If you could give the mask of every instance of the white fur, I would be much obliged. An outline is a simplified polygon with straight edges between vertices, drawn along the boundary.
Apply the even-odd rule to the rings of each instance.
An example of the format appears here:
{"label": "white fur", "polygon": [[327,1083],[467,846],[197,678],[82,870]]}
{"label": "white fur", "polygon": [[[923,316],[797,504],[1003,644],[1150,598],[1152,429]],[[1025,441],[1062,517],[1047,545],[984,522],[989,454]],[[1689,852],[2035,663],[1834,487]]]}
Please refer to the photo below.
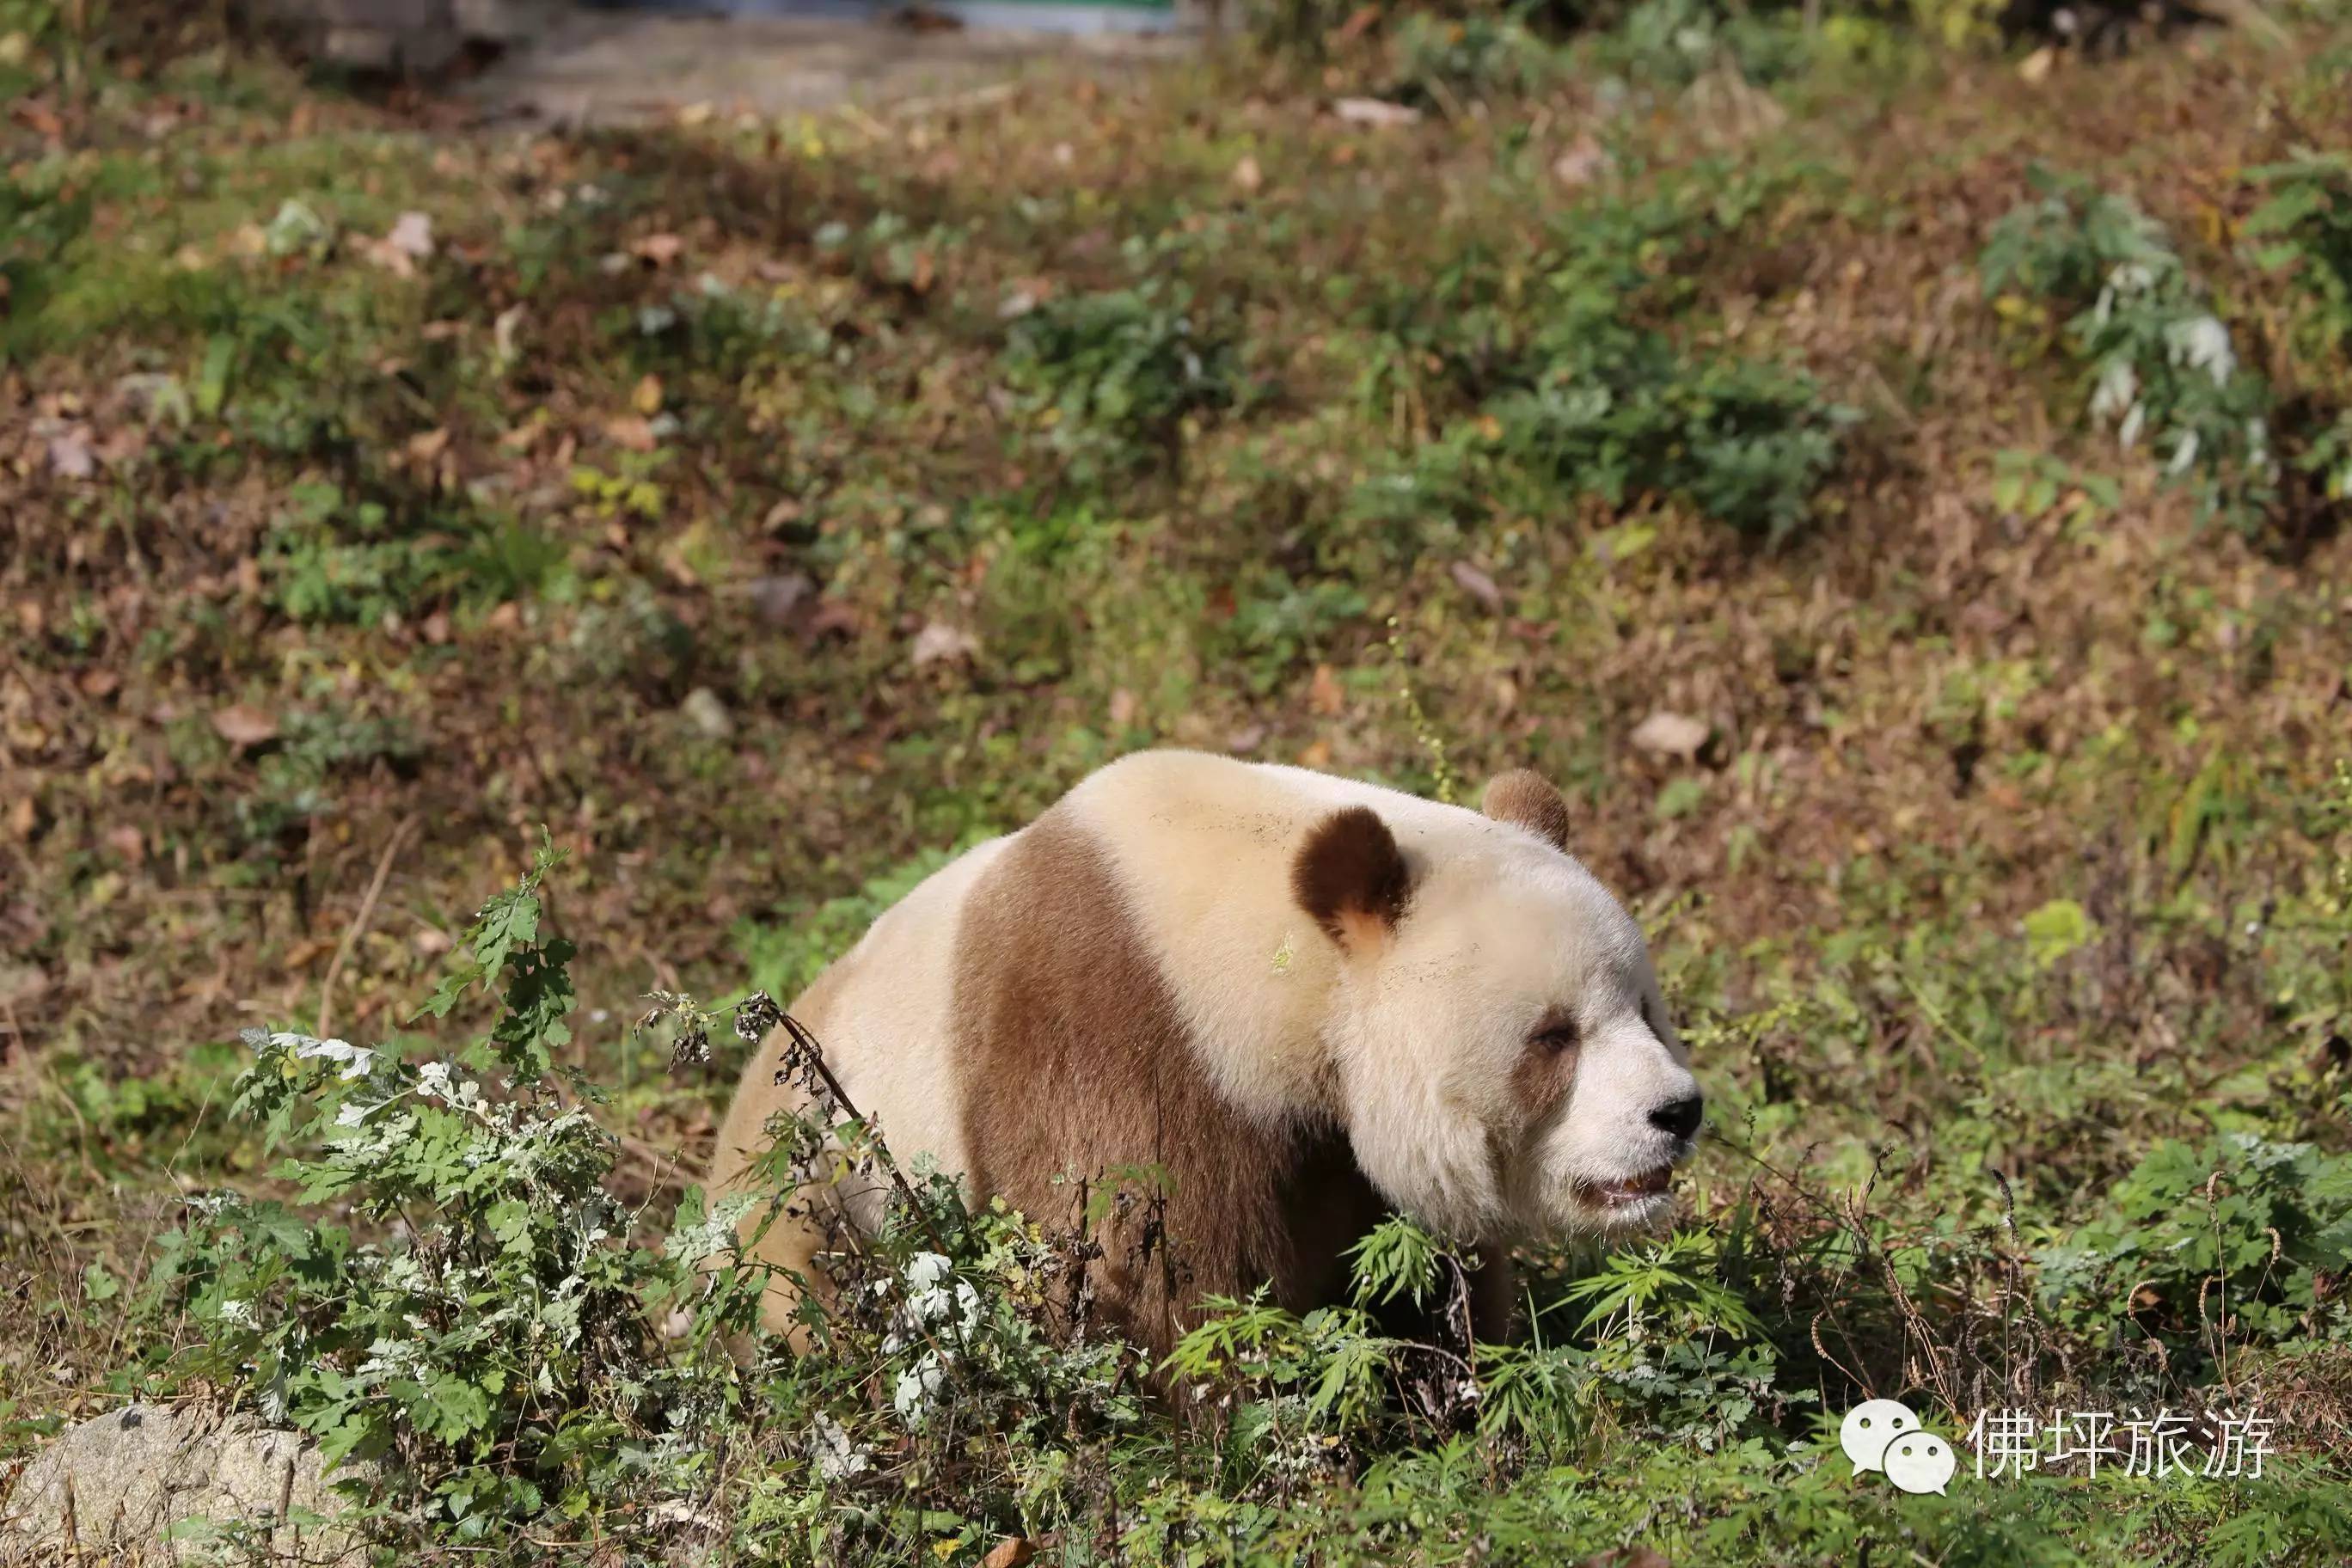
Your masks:
{"label": "white fur", "polygon": [[[893,1153],[912,1166],[927,1162],[941,1172],[961,1176],[969,1166],[951,1051],[956,946],[965,895],[1010,839],[997,838],[976,846],[930,876],[880,917],[831,973],[821,1006],[794,1010],[823,1044],[826,1060],[856,1110],[877,1123]],[[883,1188],[879,1183],[845,1187],[835,1194],[864,1225],[872,1222]],[[730,1169],[730,1141],[749,1147],[764,1142],[758,1125],[743,1125],[732,1111],[721,1131],[720,1170]],[[762,1053],[750,1070],[772,1071],[772,1063]],[[738,1103],[750,1098],[748,1076]]]}
{"label": "white fur", "polygon": [[927,1155],[944,1172],[961,1173],[968,1167],[960,1106],[940,1088],[957,1082],[949,1054],[953,1046],[954,955],[965,894],[1010,840],[999,838],[978,845],[929,878],[878,919],[855,951],[851,974],[832,1005],[828,1029],[819,1035],[851,1100],[877,1121],[894,1152],[909,1161]]}

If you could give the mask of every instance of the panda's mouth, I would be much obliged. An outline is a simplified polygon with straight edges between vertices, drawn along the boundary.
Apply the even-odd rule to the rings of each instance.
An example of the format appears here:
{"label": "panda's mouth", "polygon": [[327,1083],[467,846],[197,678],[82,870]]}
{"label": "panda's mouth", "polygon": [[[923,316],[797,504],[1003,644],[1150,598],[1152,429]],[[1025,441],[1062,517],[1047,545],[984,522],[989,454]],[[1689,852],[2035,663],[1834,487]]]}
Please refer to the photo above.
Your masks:
{"label": "panda's mouth", "polygon": [[1613,1214],[1648,1206],[1669,1192],[1673,1164],[1664,1163],[1635,1176],[1605,1182],[1580,1180],[1576,1184],[1577,1196],[1590,1207]]}

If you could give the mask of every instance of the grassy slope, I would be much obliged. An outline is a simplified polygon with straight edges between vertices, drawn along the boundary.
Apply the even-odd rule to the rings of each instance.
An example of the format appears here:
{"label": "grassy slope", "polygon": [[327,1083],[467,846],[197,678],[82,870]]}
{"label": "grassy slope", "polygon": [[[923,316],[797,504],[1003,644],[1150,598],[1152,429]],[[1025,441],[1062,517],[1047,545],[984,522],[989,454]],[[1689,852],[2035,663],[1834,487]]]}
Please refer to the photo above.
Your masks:
{"label": "grassy slope", "polygon": [[[20,1423],[94,1408],[126,1349],[96,1293],[137,1270],[173,1188],[253,1178],[257,1156],[214,1109],[235,1030],[256,1020],[386,1032],[436,969],[456,917],[518,868],[542,822],[579,855],[557,915],[582,949],[582,1061],[609,1083],[648,1192],[699,1163],[733,1064],[680,1081],[625,1026],[641,991],[792,984],[872,906],[824,902],[971,833],[1016,824],[1097,763],[1146,743],[1201,744],[1434,786],[1387,643],[1392,615],[1427,722],[1463,776],[1530,762],[1570,790],[1588,860],[1647,914],[1718,1110],[1692,1196],[1813,1258],[1815,1363],[1786,1375],[1837,1407],[1857,1377],[1974,1405],[2015,1365],[1990,1341],[2017,1310],[1987,1259],[2069,1236],[2157,1141],[2233,1126],[2343,1146],[2343,895],[2328,890],[2328,772],[2346,746],[2352,543],[2252,549],[2074,423],[2080,395],[2030,311],[2007,322],[1979,297],[1972,258],[2040,156],[2136,194],[2247,322],[2281,299],[2229,238],[2250,203],[2235,175],[2302,138],[2352,142],[2310,47],[2218,37],[2032,85],[1998,61],[1801,79],[1784,128],[1718,151],[1672,102],[1606,121],[1576,81],[1493,115],[1368,132],[1284,82],[1201,68],[1123,98],[1040,89],[952,121],[679,126],[590,136],[463,132],[199,52],[132,80],[94,58],[0,132],[33,242],[17,247],[0,398],[0,1030],[5,1030],[7,1354],[0,1387]],[[1754,196],[1685,255],[1653,254],[1653,314],[1679,344],[1799,363],[1862,419],[1801,536],[1767,551],[1677,504],[1511,493],[1398,523],[1368,516],[1358,485],[1476,420],[1476,371],[1451,361],[1474,293],[1507,335],[1540,327],[1542,258],[1613,192],[1643,192],[1704,155],[1706,186]],[[1232,346],[1239,396],[1106,454],[1017,396],[1004,306],[1150,279]],[[1998,455],[2017,448],[2115,477],[2119,504],[2018,515],[1993,501]],[[2269,1371],[2307,1449],[2342,1444],[2351,1379],[2339,1344]],[[1769,1541],[1772,1489],[1726,1458],[1699,1523]],[[1919,1265],[1948,1362],[1906,1335],[1875,1257]],[[2212,1500],[2143,1502],[2138,1551],[2189,1551]],[[1696,760],[1645,757],[1626,738],[1661,708],[1710,726]],[[2059,899],[2081,904],[2094,939],[2038,959],[2021,922]],[[369,250],[405,210],[431,215],[435,253],[402,268]],[[1554,166],[1597,132],[1617,165],[1584,185]],[[1884,1252],[1822,1265],[1810,1247],[1849,1225]],[[2105,1347],[2116,1368],[2158,1376],[2139,1339]],[[1611,1540],[1633,1517],[1604,1508],[1581,1538]]]}

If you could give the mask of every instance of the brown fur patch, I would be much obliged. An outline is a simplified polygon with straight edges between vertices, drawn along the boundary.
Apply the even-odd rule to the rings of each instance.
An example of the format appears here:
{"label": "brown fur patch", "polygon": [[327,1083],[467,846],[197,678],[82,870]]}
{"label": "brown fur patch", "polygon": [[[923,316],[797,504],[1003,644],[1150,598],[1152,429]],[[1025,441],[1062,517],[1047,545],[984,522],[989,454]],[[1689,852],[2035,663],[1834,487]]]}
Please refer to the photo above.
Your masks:
{"label": "brown fur patch", "polygon": [[1410,896],[1410,874],[1391,832],[1371,807],[1354,805],[1331,813],[1311,829],[1292,865],[1292,889],[1297,902],[1333,938],[1353,952],[1378,942],[1402,920]]}
{"label": "brown fur patch", "polygon": [[1540,1119],[1566,1094],[1572,1082],[1579,1057],[1578,1025],[1573,1009],[1556,1005],[1536,1022],[1511,1079],[1514,1093],[1531,1119]]}
{"label": "brown fur patch", "polygon": [[1504,773],[1491,781],[1483,797],[1483,810],[1486,817],[1525,827],[1565,853],[1568,849],[1571,825],[1569,807],[1559,791],[1546,779],[1530,769],[1517,769]]}
{"label": "brown fur patch", "polygon": [[1053,809],[1023,832],[975,883],[966,901],[956,963],[956,1026],[970,1183],[977,1202],[998,1196],[1049,1226],[1074,1213],[1079,1188],[1061,1175],[1097,1182],[1122,1167],[1158,1165],[1168,1173],[1162,1204],[1140,1191],[1097,1232],[1105,1255],[1094,1265],[1098,1307],[1114,1325],[1159,1357],[1196,1321],[1202,1293],[1244,1294],[1270,1280],[1275,1300],[1298,1312],[1341,1299],[1348,1274],[1343,1254],[1385,1211],[1338,1128],[1268,1129],[1245,1117],[1217,1093],[1190,1041],[1175,999],[1125,901],[1103,849],[1064,806]]}
{"label": "brown fur patch", "polygon": [[1514,1094],[1531,1120],[1547,1114],[1567,1092],[1573,1080],[1578,1057],[1577,1047],[1555,1050],[1538,1044],[1530,1044],[1514,1068],[1511,1083]]}

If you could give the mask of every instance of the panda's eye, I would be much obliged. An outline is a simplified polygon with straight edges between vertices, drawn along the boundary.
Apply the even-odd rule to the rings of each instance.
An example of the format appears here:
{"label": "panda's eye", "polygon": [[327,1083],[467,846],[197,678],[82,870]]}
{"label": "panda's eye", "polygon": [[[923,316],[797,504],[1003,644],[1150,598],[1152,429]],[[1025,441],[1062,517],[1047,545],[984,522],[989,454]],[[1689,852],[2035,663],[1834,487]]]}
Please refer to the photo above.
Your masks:
{"label": "panda's eye", "polygon": [[1546,1016],[1529,1037],[1529,1047],[1556,1055],[1572,1049],[1579,1044],[1580,1035],[1575,1019],[1570,1016],[1556,1013]]}

